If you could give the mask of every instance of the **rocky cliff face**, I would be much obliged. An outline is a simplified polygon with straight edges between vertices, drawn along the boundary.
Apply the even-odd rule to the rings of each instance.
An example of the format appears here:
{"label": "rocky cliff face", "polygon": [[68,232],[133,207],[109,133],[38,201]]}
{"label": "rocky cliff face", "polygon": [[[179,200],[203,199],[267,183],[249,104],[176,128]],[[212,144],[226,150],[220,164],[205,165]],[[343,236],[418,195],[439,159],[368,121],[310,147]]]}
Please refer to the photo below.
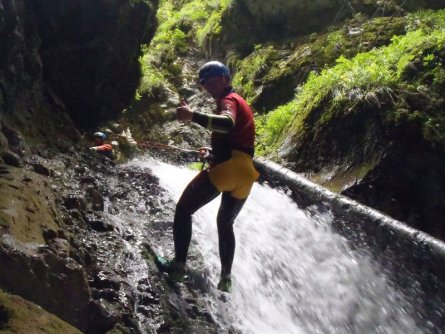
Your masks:
{"label": "rocky cliff face", "polygon": [[94,128],[94,123],[117,115],[132,99],[140,77],[140,68],[138,60],[140,45],[149,42],[156,26],[155,13],[155,1],[88,1],[51,0],[43,3],[28,1],[30,15],[42,40],[40,51],[43,68],[43,77],[46,84],[53,89],[63,101],[69,114],[77,125]]}
{"label": "rocky cliff face", "polygon": [[[269,155],[298,172],[304,173],[325,186],[345,194],[398,219],[441,239],[445,239],[445,229],[442,223],[445,214],[443,173],[438,172],[444,169],[444,145],[441,136],[443,102],[443,74],[444,62],[443,48],[439,42],[437,49],[432,45],[412,56],[412,62],[405,68],[399,83],[389,88],[382,83],[374,96],[375,101],[345,105],[332,102],[333,93],[316,103],[300,125],[290,124],[282,134],[282,140]],[[238,55],[243,65],[239,67],[245,86],[253,85],[250,89],[252,105],[260,113],[266,113],[292,100],[296,92],[304,86],[310,72],[320,73],[324,69],[333,67],[340,54],[349,59],[355,55],[390,44],[393,36],[403,36],[409,31],[410,21],[406,12],[422,7],[436,9],[445,7],[444,1],[400,2],[383,2],[363,1],[313,2],[297,1],[267,3],[242,1],[227,14],[223,32],[224,43],[250,54],[245,58]],[[428,118],[428,124],[434,121],[437,137],[428,137],[428,132],[415,117],[404,117],[408,114]],[[251,76],[242,68],[249,68],[249,62],[259,64]],[[292,109],[292,115],[302,114],[303,105]],[[251,23],[250,28],[242,27],[246,19]],[[422,61],[427,56],[434,58],[434,62]],[[265,43],[256,46],[254,52],[250,52],[254,43]],[[357,10],[368,15],[353,15]],[[393,121],[389,115],[397,115]],[[348,16],[354,18],[341,21]],[[331,25],[335,22],[339,23],[337,27]],[[293,137],[287,135],[294,130]],[[431,10],[428,17],[434,16]],[[350,96],[355,97],[352,89]]]}
{"label": "rocky cliff face", "polygon": [[[76,135],[73,125],[93,128],[98,121],[106,120],[118,114],[131,99],[140,77],[138,60],[141,43],[146,43],[151,39],[156,25],[155,12],[157,1],[52,1],[41,2],[4,0],[0,4],[0,23],[1,45],[0,64],[0,120],[4,129],[2,133],[10,142],[14,140],[11,133],[7,128],[13,128],[29,136],[43,139],[52,133],[73,139]],[[3,137],[1,146],[5,147],[6,141]]]}
{"label": "rocky cliff face", "polygon": [[254,44],[285,39],[291,37],[314,33],[324,29],[345,19],[351,17],[360,12],[371,15],[386,15],[423,8],[439,9],[445,6],[445,0],[436,0],[420,1],[410,0],[403,2],[403,7],[400,6],[400,1],[354,0],[350,1],[336,0],[306,0],[302,1],[296,0],[259,1],[255,0],[240,0],[233,2],[231,9],[224,15],[221,40],[213,46],[217,51],[219,43],[223,44],[224,48],[231,47],[243,52],[249,52]]}
{"label": "rocky cliff face", "polygon": [[[85,269],[86,263],[72,253],[72,243],[76,243],[76,233],[72,236],[67,234],[60,194],[49,178],[65,174],[67,165],[60,161],[51,167],[46,163],[61,150],[70,156],[81,148],[72,145],[80,139],[78,128],[95,128],[98,123],[117,115],[133,96],[140,77],[138,60],[141,44],[149,42],[156,26],[157,0],[136,0],[120,1],[92,0],[75,1],[63,0],[39,1],[17,0],[0,0],[0,263],[0,290],[15,294],[35,303],[83,331],[101,333],[117,321],[114,317],[110,322],[102,307],[93,304]],[[8,309],[1,306],[0,328],[7,326],[10,315]],[[47,327],[50,332],[77,332],[73,329],[57,331],[52,319]]]}
{"label": "rocky cliff face", "polygon": [[[42,74],[43,65],[40,53],[40,49],[42,38],[38,33],[35,24],[29,16],[29,10],[24,1],[1,1],[0,6],[0,33],[2,37],[0,41],[0,120],[1,124],[0,145],[2,149],[11,149],[15,154],[22,155],[25,151],[26,145],[20,132],[31,138],[42,138],[57,130],[66,138],[73,138],[77,135],[70,120],[64,110],[64,105],[51,88],[45,84]],[[6,156],[3,151],[2,156]]]}
{"label": "rocky cliff face", "polygon": [[[440,238],[445,238],[445,230],[441,222],[444,216],[443,179],[439,170],[443,169],[443,145],[425,138],[422,128],[416,121],[429,117],[427,125],[438,119],[432,132],[440,134],[443,105],[443,82],[439,75],[443,70],[443,50],[426,49],[425,54],[411,55],[412,62],[406,67],[402,86],[382,84],[377,93],[363,94],[365,102],[338,106],[338,102],[332,103],[332,97],[338,93],[334,90],[312,106],[307,118],[297,124],[303,109],[312,102],[291,107],[286,106],[303,88],[311,74],[335,67],[340,55],[349,60],[356,55],[382,48],[392,43],[393,36],[403,36],[421,21],[429,22],[434,12],[429,10],[421,20],[417,9],[440,9],[445,7],[445,0],[405,1],[387,1],[367,0],[263,1],[239,0],[233,2],[222,17],[220,38],[208,37],[206,51],[211,57],[226,60],[233,70],[235,86],[260,115],[284,107],[274,115],[289,114],[288,125],[273,131],[273,121],[266,136],[278,138],[258,145],[259,151],[268,146],[270,157],[310,177],[335,191],[339,191]],[[357,95],[352,88],[347,94],[353,101]],[[439,64],[436,69],[432,70],[433,63]],[[294,137],[287,135],[295,130]],[[319,88],[312,86],[314,92]]]}

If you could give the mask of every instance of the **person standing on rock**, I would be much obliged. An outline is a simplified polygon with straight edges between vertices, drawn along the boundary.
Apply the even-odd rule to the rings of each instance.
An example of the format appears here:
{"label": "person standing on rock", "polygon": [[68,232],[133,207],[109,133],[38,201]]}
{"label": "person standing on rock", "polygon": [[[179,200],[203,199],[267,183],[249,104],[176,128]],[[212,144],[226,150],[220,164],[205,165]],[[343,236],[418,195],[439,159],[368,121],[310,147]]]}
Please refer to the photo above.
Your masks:
{"label": "person standing on rock", "polygon": [[199,69],[199,83],[216,101],[216,110],[211,114],[193,111],[183,100],[177,110],[177,117],[179,121],[196,123],[211,130],[211,148],[203,148],[199,150],[202,156],[209,156],[209,167],[198,174],[188,185],[182,194],[177,204],[174,219],[173,233],[175,250],[175,258],[171,261],[157,255],[155,262],[160,270],[167,273],[175,280],[182,281],[185,273],[185,265],[192,232],[192,215],[199,209],[214,199],[222,193],[221,203],[217,216],[217,223],[219,243],[219,251],[221,263],[221,276],[217,288],[228,293],[232,285],[231,272],[235,249],[235,237],[233,229],[234,221],[245,203],[253,184],[260,177],[253,164],[255,130],[253,114],[251,109],[245,100],[232,89],[229,68],[222,63],[217,61],[209,61]]}
{"label": "person standing on rock", "polygon": [[94,146],[90,147],[90,149],[106,156],[111,159],[113,159],[113,149],[111,144],[105,143],[106,138],[106,134],[102,132],[95,132],[93,138],[94,136]]}

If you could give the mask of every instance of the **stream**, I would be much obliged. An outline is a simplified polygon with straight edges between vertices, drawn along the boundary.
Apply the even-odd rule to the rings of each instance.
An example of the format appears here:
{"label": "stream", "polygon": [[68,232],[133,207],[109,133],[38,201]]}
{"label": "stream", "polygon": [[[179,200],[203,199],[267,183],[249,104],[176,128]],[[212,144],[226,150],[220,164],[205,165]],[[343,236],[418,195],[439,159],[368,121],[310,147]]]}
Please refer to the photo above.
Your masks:
{"label": "stream", "polygon": [[[229,295],[216,290],[220,269],[217,243],[216,214],[220,199],[215,200],[194,215],[193,234],[188,266],[190,271],[189,287],[200,295],[221,332],[264,333],[434,333],[416,321],[420,315],[412,301],[416,296],[408,298],[388,279],[384,269],[365,251],[353,249],[346,239],[331,230],[332,216],[327,212],[321,213],[314,210],[301,210],[284,191],[273,189],[266,184],[255,184],[251,194],[235,225],[237,243],[233,271],[233,291]],[[132,210],[113,216],[115,225],[121,226],[123,235],[132,234],[131,242],[127,243],[130,252],[135,255],[127,265],[131,267],[129,279],[135,290],[147,273],[146,263],[135,250],[148,239],[156,253],[171,256],[173,251],[171,223],[174,206],[184,188],[198,171],[165,163],[146,157],[140,157],[129,162],[126,166],[148,169],[159,179],[159,184],[165,191],[161,198],[152,199],[167,207],[165,212],[156,212],[157,218],[148,228],[144,218],[144,208],[138,206],[142,199],[134,198]],[[157,324],[150,323],[148,317],[140,315],[141,331],[150,333]]]}

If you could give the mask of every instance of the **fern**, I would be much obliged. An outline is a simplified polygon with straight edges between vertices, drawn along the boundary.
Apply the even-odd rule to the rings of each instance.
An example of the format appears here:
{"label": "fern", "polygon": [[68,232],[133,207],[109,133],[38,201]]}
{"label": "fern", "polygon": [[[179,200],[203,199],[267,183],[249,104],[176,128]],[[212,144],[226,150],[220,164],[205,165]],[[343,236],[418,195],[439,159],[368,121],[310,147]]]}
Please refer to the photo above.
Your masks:
{"label": "fern", "polygon": [[[443,28],[445,21],[445,11],[439,11],[436,15],[434,20],[430,18],[430,22],[435,22],[435,30],[429,25],[424,29],[420,29],[408,32],[405,36],[395,36],[390,45],[364,53],[360,53],[351,59],[347,59],[343,56],[339,57],[334,67],[322,70],[319,74],[312,72],[307,81],[291,102],[272,111],[260,125],[258,132],[260,136],[260,142],[263,147],[273,147],[282,137],[288,135],[287,129],[291,129],[295,133],[302,131],[305,117],[325,99],[330,99],[335,103],[356,99],[370,98],[376,91],[402,84],[404,74],[408,65],[416,59],[420,59],[425,65],[433,66],[434,82],[443,82],[445,77],[443,68],[439,59],[434,52],[445,48],[445,32]],[[431,133],[437,133],[436,128],[426,121],[425,128]]]}

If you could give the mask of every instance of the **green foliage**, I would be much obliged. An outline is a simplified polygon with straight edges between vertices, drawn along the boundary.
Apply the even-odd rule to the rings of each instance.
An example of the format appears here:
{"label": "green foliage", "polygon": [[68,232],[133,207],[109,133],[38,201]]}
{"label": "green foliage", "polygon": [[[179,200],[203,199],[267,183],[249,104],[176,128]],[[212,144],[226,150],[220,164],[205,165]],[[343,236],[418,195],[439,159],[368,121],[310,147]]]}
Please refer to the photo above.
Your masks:
{"label": "green foliage", "polygon": [[[351,104],[358,100],[376,99],[380,92],[387,91],[406,84],[407,80],[416,80],[406,78],[407,69],[413,62],[419,62],[423,67],[427,67],[432,76],[431,81],[435,83],[443,83],[445,78],[443,64],[443,60],[439,54],[445,47],[445,32],[443,28],[445,21],[444,11],[440,11],[434,14],[417,14],[429,18],[427,28],[422,28],[408,32],[405,36],[394,36],[390,45],[359,54],[351,59],[346,59],[343,55],[338,58],[335,66],[323,69],[319,74],[312,72],[304,85],[297,93],[294,100],[270,113],[259,125],[260,146],[273,148],[282,137],[288,133],[289,128],[295,133],[304,131],[304,120],[324,99],[329,100],[334,104],[340,104],[346,102]],[[432,122],[426,118],[422,119],[425,137],[438,138],[437,128],[442,127],[433,116]],[[332,115],[326,114],[322,116],[321,121],[328,121]],[[419,77],[413,86],[417,87],[422,84]],[[343,112],[348,112],[348,107]]]}
{"label": "green foliage", "polygon": [[207,40],[211,40],[216,37],[221,33],[222,26],[221,25],[222,17],[224,13],[229,7],[234,0],[214,0],[208,2],[208,6],[210,15],[207,19],[204,25],[198,27],[197,32],[197,37],[198,45],[202,47],[204,46]]}
{"label": "green foliage", "polygon": [[435,11],[433,10],[424,10],[409,14],[408,17],[408,22],[406,26],[406,31],[413,31],[421,29],[427,33],[442,27],[445,21],[445,9]]}
{"label": "green foliage", "polygon": [[257,45],[254,52],[252,53],[242,61],[238,61],[234,64],[236,68],[236,74],[233,80],[233,86],[243,95],[249,104],[254,96],[255,98],[255,87],[258,86],[258,82],[268,70],[277,54],[277,50],[271,45],[263,48],[262,45]]}
{"label": "green foliage", "polygon": [[169,82],[180,82],[181,69],[182,67],[178,62],[178,57],[185,55],[194,45],[203,46],[207,38],[213,38],[219,34],[221,30],[221,19],[224,12],[230,5],[233,0],[225,0],[221,1],[213,0],[187,0],[183,1],[165,0],[161,0],[157,15],[159,25],[155,35],[149,46],[145,48],[144,54],[140,59],[143,76],[138,91],[139,96],[144,94],[153,95],[153,91],[164,85],[169,85]]}
{"label": "green foliage", "polygon": [[203,162],[193,162],[188,164],[188,168],[193,169],[191,170],[196,170],[201,171],[203,167]]}
{"label": "green foliage", "polygon": [[[257,45],[254,52],[249,56],[241,60],[231,61],[237,70],[234,81],[237,90],[243,93],[249,102],[255,103],[256,98],[262,93],[261,87],[279,87],[275,93],[277,102],[282,95],[284,99],[289,99],[289,90],[305,82],[312,70],[320,71],[325,68],[334,66],[338,57],[342,55],[347,58],[351,58],[360,52],[365,52],[377,47],[389,44],[393,35],[404,33],[407,20],[405,17],[387,18],[376,18],[363,24],[363,17],[356,24],[363,26],[363,34],[351,36],[348,29],[342,28],[323,34],[314,34],[289,41],[285,45],[281,42],[273,45],[273,51],[271,45]],[[262,112],[265,111],[262,105],[258,105]]]}
{"label": "green foliage", "polygon": [[152,59],[152,54],[146,53],[139,58],[142,74],[142,78],[136,93],[136,100],[139,100],[142,94],[147,94],[145,95],[153,96],[156,89],[160,88],[165,81],[166,81],[165,77],[162,72],[156,69],[154,63]]}

